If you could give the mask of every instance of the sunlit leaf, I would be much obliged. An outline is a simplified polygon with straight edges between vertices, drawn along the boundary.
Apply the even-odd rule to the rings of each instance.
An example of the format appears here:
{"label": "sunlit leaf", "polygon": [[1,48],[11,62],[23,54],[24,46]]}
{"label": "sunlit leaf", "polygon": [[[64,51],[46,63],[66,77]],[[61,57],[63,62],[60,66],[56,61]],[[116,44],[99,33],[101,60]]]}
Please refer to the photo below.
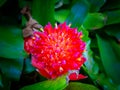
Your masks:
{"label": "sunlit leaf", "polygon": [[58,10],[60,11],[56,11],[55,14],[55,20],[61,23],[65,22],[66,19],[69,14],[70,11],[68,10]]}
{"label": "sunlit leaf", "polygon": [[83,26],[87,29],[91,30],[98,29],[104,26],[106,21],[106,17],[101,13],[89,13],[86,18],[83,24]]}
{"label": "sunlit leaf", "polygon": [[76,82],[73,82],[69,83],[70,84],[66,87],[67,88],[63,90],[100,90],[98,88],[92,85],[82,83]]}
{"label": "sunlit leaf", "polygon": [[82,40],[86,42],[89,42],[90,38],[87,36],[89,36],[89,32],[82,26],[78,28],[78,31],[82,31],[83,35]]}
{"label": "sunlit leaf", "polygon": [[63,90],[67,85],[66,76],[61,76],[63,77],[58,77],[58,78],[53,80],[49,80],[37,83],[32,85],[26,86],[19,90]]}

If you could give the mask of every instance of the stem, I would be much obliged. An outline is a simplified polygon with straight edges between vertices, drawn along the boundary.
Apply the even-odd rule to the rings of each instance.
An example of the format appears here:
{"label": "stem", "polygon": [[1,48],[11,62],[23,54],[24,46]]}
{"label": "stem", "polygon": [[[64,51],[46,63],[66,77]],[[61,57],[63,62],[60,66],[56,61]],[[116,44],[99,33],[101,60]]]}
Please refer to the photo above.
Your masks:
{"label": "stem", "polygon": [[39,25],[37,21],[33,19],[30,12],[30,8],[26,6],[27,7],[24,7],[21,11],[22,14],[24,15],[28,22],[27,22],[26,26],[23,30],[23,37],[25,38],[30,36],[33,35],[33,31],[37,30],[41,30],[42,31],[43,30],[41,25],[40,24]]}

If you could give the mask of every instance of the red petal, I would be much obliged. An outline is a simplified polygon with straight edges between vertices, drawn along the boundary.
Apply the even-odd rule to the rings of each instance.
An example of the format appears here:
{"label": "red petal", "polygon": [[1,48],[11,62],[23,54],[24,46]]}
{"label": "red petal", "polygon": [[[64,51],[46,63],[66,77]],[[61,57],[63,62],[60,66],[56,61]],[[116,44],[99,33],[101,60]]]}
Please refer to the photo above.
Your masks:
{"label": "red petal", "polygon": [[69,79],[72,80],[78,80],[87,78],[88,77],[81,74],[76,75],[78,74],[76,73],[72,73],[69,75]]}

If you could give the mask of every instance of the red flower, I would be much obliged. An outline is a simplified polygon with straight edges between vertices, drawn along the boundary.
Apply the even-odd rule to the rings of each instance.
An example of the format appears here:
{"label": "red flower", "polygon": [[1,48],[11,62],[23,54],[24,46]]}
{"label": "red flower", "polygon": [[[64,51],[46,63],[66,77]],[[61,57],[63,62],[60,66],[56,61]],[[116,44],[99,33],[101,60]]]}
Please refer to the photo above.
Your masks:
{"label": "red flower", "polygon": [[[79,70],[82,65],[85,61],[85,59],[82,54],[84,52],[85,48],[85,42],[84,42],[81,40],[82,36],[82,32],[78,32],[76,28],[70,28],[70,27],[65,24],[67,23],[60,24],[54,28],[52,27],[50,23],[44,27],[44,31],[42,32],[38,31],[34,31],[32,37],[25,38],[24,47],[26,51],[32,55],[32,65],[37,68],[38,72],[42,75],[47,78],[53,79],[57,77],[67,73],[72,70]],[[73,75],[68,78],[73,79],[75,79],[72,77],[77,75]],[[84,76],[83,78],[85,78]]]}

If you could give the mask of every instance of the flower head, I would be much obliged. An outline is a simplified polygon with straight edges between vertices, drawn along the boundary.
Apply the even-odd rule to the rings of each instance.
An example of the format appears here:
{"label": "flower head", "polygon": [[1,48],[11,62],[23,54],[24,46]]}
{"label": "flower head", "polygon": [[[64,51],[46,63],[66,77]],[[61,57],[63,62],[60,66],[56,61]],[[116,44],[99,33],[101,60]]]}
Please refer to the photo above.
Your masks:
{"label": "flower head", "polygon": [[26,51],[32,55],[32,65],[37,68],[38,72],[42,75],[47,78],[53,79],[57,77],[67,73],[71,70],[79,70],[81,66],[85,61],[85,59],[82,54],[84,52],[85,48],[85,42],[83,42],[81,38],[82,38],[82,32],[78,32],[76,28],[70,28],[70,27],[65,24],[67,23],[60,24],[54,28],[52,27],[50,23],[44,27],[44,31],[42,32],[38,31],[34,31],[32,37],[25,38],[24,47]]}

